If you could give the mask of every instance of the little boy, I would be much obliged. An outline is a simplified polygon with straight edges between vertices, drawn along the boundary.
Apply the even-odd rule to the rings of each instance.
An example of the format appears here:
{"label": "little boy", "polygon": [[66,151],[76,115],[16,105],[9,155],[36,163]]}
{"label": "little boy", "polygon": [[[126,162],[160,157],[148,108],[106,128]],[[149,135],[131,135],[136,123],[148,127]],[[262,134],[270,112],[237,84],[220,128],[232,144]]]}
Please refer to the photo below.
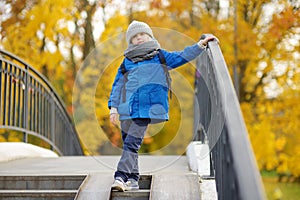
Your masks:
{"label": "little boy", "polygon": [[133,21],[129,26],[126,33],[126,39],[128,46],[124,53],[125,58],[119,69],[114,81],[108,103],[110,111],[110,121],[116,125],[118,120],[118,115],[121,123],[123,146],[123,152],[114,176],[115,180],[112,186],[113,190],[123,191],[128,190],[135,190],[139,189],[138,181],[139,179],[138,154],[146,129],[150,123],[157,123],[167,121],[169,117],[168,114],[169,107],[168,100],[168,91],[170,88],[170,82],[168,70],[176,68],[196,58],[206,48],[207,42],[214,39],[218,41],[215,36],[209,36],[195,44],[187,47],[183,51],[173,52],[168,52],[162,49],[158,41],[154,38],[152,30],[145,22]]}

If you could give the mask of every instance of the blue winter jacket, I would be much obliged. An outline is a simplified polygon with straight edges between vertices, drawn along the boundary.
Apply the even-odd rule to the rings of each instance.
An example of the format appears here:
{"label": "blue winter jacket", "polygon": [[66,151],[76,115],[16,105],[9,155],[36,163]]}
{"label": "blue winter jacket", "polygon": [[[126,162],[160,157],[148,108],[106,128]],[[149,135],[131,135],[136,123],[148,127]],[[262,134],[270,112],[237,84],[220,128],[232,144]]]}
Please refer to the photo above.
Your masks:
{"label": "blue winter jacket", "polygon": [[[121,66],[119,68],[113,84],[108,104],[109,109],[113,107],[117,108],[121,120],[140,118],[149,118],[153,121],[165,121],[169,119],[168,110],[169,112],[168,93],[168,88],[165,74],[160,62],[158,53],[154,58],[135,63],[125,57],[124,63],[127,73],[128,80],[124,83],[124,76],[121,71]],[[161,50],[165,57],[168,70],[176,68],[196,58],[203,50],[196,44],[186,47],[183,51],[173,52],[168,52],[164,50]],[[126,99],[122,95],[125,88]]]}

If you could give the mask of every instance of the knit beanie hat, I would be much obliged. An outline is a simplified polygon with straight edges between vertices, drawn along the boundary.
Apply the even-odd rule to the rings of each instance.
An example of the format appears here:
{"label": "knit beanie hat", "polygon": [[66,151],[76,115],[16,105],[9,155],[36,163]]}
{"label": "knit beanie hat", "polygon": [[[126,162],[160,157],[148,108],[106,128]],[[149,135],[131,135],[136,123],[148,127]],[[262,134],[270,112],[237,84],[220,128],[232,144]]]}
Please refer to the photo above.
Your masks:
{"label": "knit beanie hat", "polygon": [[146,25],[146,23],[134,20],[131,23],[128,27],[126,34],[126,40],[129,45],[130,43],[130,39],[131,41],[132,37],[139,33],[147,33],[150,37],[154,38],[153,33],[151,29],[147,23]]}

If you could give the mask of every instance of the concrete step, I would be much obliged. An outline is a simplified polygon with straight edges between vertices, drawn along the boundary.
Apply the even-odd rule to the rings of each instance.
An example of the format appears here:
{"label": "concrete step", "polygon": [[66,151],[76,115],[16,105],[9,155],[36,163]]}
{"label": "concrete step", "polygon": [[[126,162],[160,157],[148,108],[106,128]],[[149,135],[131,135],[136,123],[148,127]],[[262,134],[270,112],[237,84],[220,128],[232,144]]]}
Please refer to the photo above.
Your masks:
{"label": "concrete step", "polygon": [[117,192],[113,191],[111,194],[111,196],[110,200],[149,200],[150,192],[150,190],[148,189],[141,189],[139,190],[134,191]]}
{"label": "concrete step", "polygon": [[17,200],[45,199],[54,200],[64,200],[75,199],[80,187],[84,181],[87,175],[32,175],[28,176],[8,175],[2,175],[0,178],[0,199]]}
{"label": "concrete step", "polygon": [[140,189],[150,189],[152,180],[152,175],[140,175],[139,184]]}
{"label": "concrete step", "polygon": [[0,190],[0,199],[13,200],[26,200],[39,199],[43,199],[64,200],[70,200],[75,198],[78,191],[76,190]]}
{"label": "concrete step", "polygon": [[185,200],[189,199],[194,200],[200,200],[201,198],[201,193],[199,179],[198,175],[194,173],[190,173],[192,174],[163,174],[153,175],[152,185],[150,190],[150,199],[153,200],[174,200],[172,199],[181,200]]}
{"label": "concrete step", "polygon": [[151,175],[141,175],[139,181],[139,185],[140,189],[138,190],[129,191],[121,192],[115,191],[111,191],[110,200],[149,200],[152,177]]}
{"label": "concrete step", "polygon": [[0,176],[0,190],[71,190],[78,189],[86,177],[86,175],[33,175],[27,176],[21,175],[23,176],[13,175],[9,175],[5,176]]}

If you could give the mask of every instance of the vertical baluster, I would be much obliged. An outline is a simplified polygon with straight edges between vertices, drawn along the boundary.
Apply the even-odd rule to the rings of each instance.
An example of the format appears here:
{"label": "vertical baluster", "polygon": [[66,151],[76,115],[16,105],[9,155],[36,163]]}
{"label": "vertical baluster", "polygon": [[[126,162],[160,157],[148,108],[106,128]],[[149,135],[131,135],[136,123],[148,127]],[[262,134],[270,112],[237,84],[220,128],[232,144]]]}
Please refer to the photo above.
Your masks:
{"label": "vertical baluster", "polygon": [[46,137],[50,140],[51,140],[49,136],[50,136],[48,129],[49,122],[48,121],[49,117],[48,108],[48,93],[45,93],[45,98],[44,96],[45,100],[45,110],[44,108],[45,116],[45,131]]}
{"label": "vertical baluster", "polygon": [[44,136],[43,128],[44,122],[44,109],[43,111],[44,103],[44,87],[41,87],[41,95],[40,110],[41,115],[40,118],[41,116],[40,129],[40,133]]}
{"label": "vertical baluster", "polygon": [[[54,128],[54,132],[55,136],[58,136],[58,125],[57,120],[58,122],[57,117],[56,106],[54,103],[54,124],[55,124]],[[60,145],[60,139],[59,141],[58,137],[54,137],[56,138],[56,143],[60,146],[58,147],[62,147]]]}
{"label": "vertical baluster", "polygon": [[59,125],[59,134],[62,135],[62,146],[64,150],[63,152],[66,152],[66,146],[68,146],[66,143],[66,136],[63,131],[62,123],[61,123],[62,121],[61,116],[62,118],[60,111],[58,114],[59,123],[58,121]]}
{"label": "vertical baluster", "polygon": [[56,127],[55,120],[55,107],[54,103],[53,96],[50,96],[51,100],[50,98],[50,110],[51,108],[50,113],[50,124],[49,122],[50,127],[51,141],[55,142],[53,143],[56,144],[57,144],[56,139],[57,139],[55,133],[55,125]]}
{"label": "vertical baluster", "polygon": [[59,143],[62,150],[63,148],[63,152],[65,152],[64,149],[64,144],[63,146],[64,142],[64,136],[65,135],[61,134],[60,127],[60,120],[59,111],[56,106],[56,126],[57,128],[56,135],[61,137],[61,140],[60,138]]}
{"label": "vertical baluster", "polygon": [[38,98],[40,98],[39,93],[40,93],[39,88],[39,84],[38,81],[36,86],[37,86],[36,90],[37,88],[36,99],[36,106],[35,104],[36,108],[35,107],[36,111],[36,128],[35,132],[39,132],[39,114],[40,116],[39,109],[39,103],[40,99]]}
{"label": "vertical baluster", "polygon": [[72,136],[70,136],[68,131],[67,130],[66,123],[65,125],[64,120],[62,120],[62,123],[63,133],[66,137],[66,141],[65,141],[67,149],[68,149],[67,152],[69,155],[70,153],[70,146],[74,144],[73,143]]}
{"label": "vertical baluster", "polygon": [[42,97],[41,84],[38,84],[39,89],[37,90],[39,90],[39,94],[37,95],[39,95],[38,110],[38,122],[39,120],[38,127],[38,133],[41,133],[42,115],[42,108],[41,110],[42,106]]}
{"label": "vertical baluster", "polygon": [[49,97],[49,93],[47,93],[46,100],[47,103],[46,106],[47,104],[46,108],[47,112],[46,117],[46,125],[47,135],[48,139],[52,140],[51,139],[51,132],[49,126],[50,128],[50,120],[51,116],[50,113],[51,115],[50,106]]}
{"label": "vertical baluster", "polygon": [[51,93],[49,97],[49,101],[50,111],[49,109],[50,115],[50,120],[49,118],[50,123],[49,125],[52,142],[53,141],[55,142],[56,139],[55,134],[55,128],[54,130],[55,124],[55,116],[54,105],[52,96]]}
{"label": "vertical baluster", "polygon": [[9,64],[8,71],[8,104],[7,119],[7,125],[11,126],[11,120],[12,122],[11,118],[12,102],[12,86],[13,82],[12,75],[12,64]]}
{"label": "vertical baluster", "polygon": [[33,131],[36,131],[37,129],[37,98],[38,92],[37,87],[37,83],[36,79],[33,79],[32,88],[33,86],[34,93],[33,91],[33,95],[32,99],[33,98],[32,111],[33,125],[32,123],[33,129]]}
{"label": "vertical baluster", "polygon": [[37,118],[38,112],[37,114],[38,110],[37,108],[38,102],[38,88],[37,84],[38,84],[36,80],[34,80],[34,85],[33,83],[35,92],[34,95],[33,111],[33,123],[34,121],[33,125],[34,129],[33,127],[33,131],[37,132],[37,125],[38,121]]}
{"label": "vertical baluster", "polygon": [[7,115],[6,117],[7,111],[7,107],[6,109],[7,105],[6,106],[7,98],[7,71],[8,67],[7,65],[9,64],[5,63],[4,74],[4,86],[3,99],[4,97],[3,106],[3,125],[6,125],[6,121]]}
{"label": "vertical baluster", "polygon": [[37,90],[36,95],[36,109],[35,107],[36,113],[36,132],[40,131],[39,130],[39,118],[40,114],[39,110],[40,94],[40,86],[39,88],[40,84],[39,81],[36,80],[36,92]]}
{"label": "vertical baluster", "polygon": [[26,65],[25,67],[24,76],[24,82],[23,99],[23,128],[25,129],[24,136],[24,142],[28,143],[28,137],[27,133],[28,127],[28,104],[29,86],[29,66]]}
{"label": "vertical baluster", "polygon": [[60,138],[58,133],[59,129],[59,126],[57,112],[56,105],[54,105],[55,115],[55,130],[54,135],[55,133],[55,139],[60,148],[62,147],[61,144],[61,142],[62,138]]}
{"label": "vertical baluster", "polygon": [[48,90],[44,89],[44,94],[43,96],[44,100],[44,104],[43,108],[44,112],[44,126],[43,126],[45,137],[49,138],[48,137],[47,128],[47,98],[46,100],[47,91]]}
{"label": "vertical baluster", "polygon": [[45,125],[45,119],[44,115],[45,117],[44,102],[45,104],[44,99],[44,95],[45,91],[43,86],[41,89],[41,99],[42,97],[41,104],[41,112],[40,110],[41,114],[41,119],[42,117],[41,124],[41,133],[43,136],[47,136],[45,134],[44,123]]}
{"label": "vertical baluster", "polygon": [[[3,103],[2,97],[3,99],[2,93],[3,87],[2,89],[3,84],[2,83],[3,70],[2,68],[3,62],[4,61],[0,60],[0,113],[2,113],[2,109],[3,111],[2,106],[2,101]],[[0,119],[2,122],[2,117],[3,115],[1,114]],[[2,124],[1,121],[0,124]]]}
{"label": "vertical baluster", "polygon": [[49,93],[47,97],[48,107],[48,119],[47,124],[48,128],[49,140],[50,138],[52,142],[53,140],[53,139],[51,131],[51,117],[52,119],[51,110],[51,99]]}
{"label": "vertical baluster", "polygon": [[37,129],[37,125],[36,127],[37,121],[37,98],[38,92],[37,87],[37,83],[36,79],[33,79],[33,87],[34,91],[33,96],[32,113],[33,117],[32,115],[33,119],[33,131],[36,131]]}
{"label": "vertical baluster", "polygon": [[34,123],[33,114],[33,94],[34,96],[33,91],[34,86],[33,84],[34,80],[33,80],[32,76],[30,76],[29,81],[29,88],[30,86],[29,91],[30,89],[29,96],[29,130],[31,130],[32,132]]}
{"label": "vertical baluster", "polygon": [[12,77],[13,75],[13,103],[12,101],[13,105],[13,109],[12,114],[13,114],[12,121],[12,125],[15,126],[16,126],[16,114],[17,110],[16,103],[17,95],[16,97],[17,81],[17,67],[15,66],[13,66]]}
{"label": "vertical baluster", "polygon": [[44,103],[45,101],[44,106],[44,110],[45,122],[44,126],[45,134],[48,139],[51,139],[49,138],[48,127],[48,107],[47,90],[44,95]]}
{"label": "vertical baluster", "polygon": [[65,153],[66,151],[65,152],[66,148],[65,145],[66,147],[65,142],[66,141],[65,136],[62,130],[61,117],[61,115],[59,111],[58,116],[59,132],[58,132],[62,137],[62,144],[61,145]]}
{"label": "vertical baluster", "polygon": [[43,95],[44,101],[44,109],[43,107],[44,111],[44,128],[43,126],[44,130],[45,136],[46,137],[48,138],[47,125],[47,101],[46,94],[47,96],[47,91],[48,90],[44,89],[44,97]]}
{"label": "vertical baluster", "polygon": [[21,121],[22,117],[21,108],[22,96],[21,91],[22,93],[22,71],[19,67],[18,69],[17,78],[18,83],[17,86],[18,99],[17,103],[18,117],[16,118],[18,118],[17,122],[18,120],[17,126],[20,127],[21,127],[21,123],[22,123]]}

